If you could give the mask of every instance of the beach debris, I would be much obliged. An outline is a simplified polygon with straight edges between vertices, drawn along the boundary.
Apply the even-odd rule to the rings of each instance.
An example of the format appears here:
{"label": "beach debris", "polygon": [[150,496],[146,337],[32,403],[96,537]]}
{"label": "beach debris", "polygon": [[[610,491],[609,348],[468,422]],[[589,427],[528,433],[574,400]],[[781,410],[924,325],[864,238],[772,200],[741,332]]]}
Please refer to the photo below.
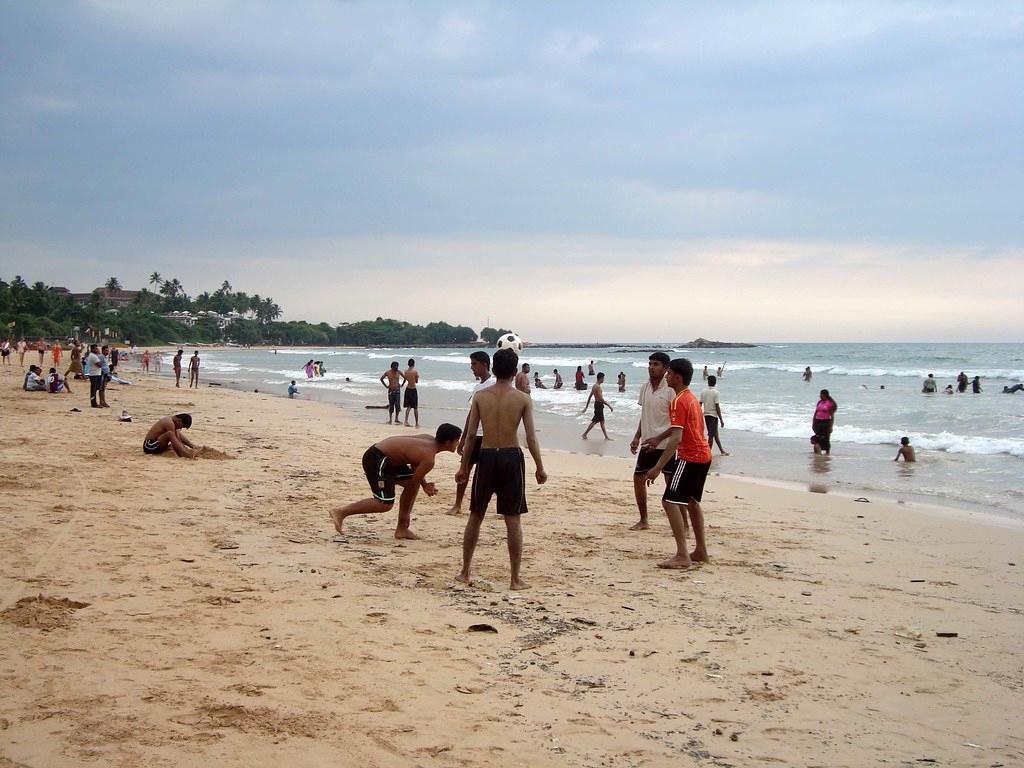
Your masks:
{"label": "beach debris", "polygon": [[858,497],[853,500],[854,502],[865,503],[870,503],[869,499],[865,497]]}
{"label": "beach debris", "polygon": [[468,631],[475,632],[498,633],[498,629],[491,625],[486,623],[479,623],[468,626]]}
{"label": "beach debris", "polygon": [[730,736],[730,741],[735,742],[739,741],[739,732],[733,732]]}
{"label": "beach debris", "polygon": [[478,694],[482,692],[482,689],[461,685],[456,685],[455,690],[460,693],[467,694]]}
{"label": "beach debris", "polygon": [[957,638],[959,633],[955,632],[941,631],[937,631],[935,636],[942,638]]}
{"label": "beach debris", "polygon": [[803,596],[808,596],[806,597],[812,596],[812,593],[809,591],[802,591],[801,594]]}
{"label": "beach debris", "polygon": [[70,409],[70,412],[81,412],[81,409],[80,409],[76,407],[72,407],[74,408]]}
{"label": "beach debris", "polygon": [[971,748],[980,749],[985,748],[981,745],[975,743],[969,742],[964,742],[963,746]]}
{"label": "beach debris", "polygon": [[597,622],[593,620],[585,618],[579,617],[573,617],[572,621],[588,626],[596,626]]}
{"label": "beach debris", "polygon": [[925,579],[912,579],[911,578],[910,583],[921,583],[925,582]]}
{"label": "beach debris", "polygon": [[635,611],[636,609],[632,607],[626,605],[622,605],[621,608],[631,611]]}
{"label": "beach debris", "polygon": [[185,558],[183,557],[178,559],[182,562],[188,563],[192,563],[195,562],[195,558]]}

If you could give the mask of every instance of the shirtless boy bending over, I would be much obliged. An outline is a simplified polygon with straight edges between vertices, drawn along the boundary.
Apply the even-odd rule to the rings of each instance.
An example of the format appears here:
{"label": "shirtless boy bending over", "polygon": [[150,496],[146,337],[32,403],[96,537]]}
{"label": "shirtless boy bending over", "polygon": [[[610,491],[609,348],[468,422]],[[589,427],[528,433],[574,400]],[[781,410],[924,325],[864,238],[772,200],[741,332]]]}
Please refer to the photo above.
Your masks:
{"label": "shirtless boy bending over", "polygon": [[[492,497],[497,495],[497,513],[505,517],[511,573],[510,590],[521,590],[529,586],[520,579],[522,547],[521,514],[526,511],[525,494],[525,464],[517,433],[520,422],[524,426],[528,447],[535,464],[535,475],[538,485],[547,480],[534,427],[532,401],[529,395],[517,390],[512,382],[518,363],[518,356],[509,349],[496,351],[492,361],[493,385],[478,391],[474,396],[467,425],[467,434],[475,434],[478,423],[483,425],[483,433],[478,462],[472,484],[470,514],[464,534],[462,569],[456,578],[460,582],[471,584],[471,563],[486,510]],[[468,481],[471,452],[463,452],[461,466],[455,477],[457,484]]]}
{"label": "shirtless boy bending over", "polygon": [[181,434],[179,430],[191,428],[192,418],[187,412],[170,416],[166,416],[157,421],[146,434],[143,445],[143,452],[147,455],[156,455],[164,452],[171,448],[178,457],[195,458],[201,447],[197,446],[190,442],[188,438]]}
{"label": "shirtless boy bending over", "polygon": [[395,501],[395,485],[403,486],[399,506],[398,523],[394,535],[396,539],[419,539],[410,529],[412,507],[421,486],[429,497],[437,492],[433,482],[426,482],[425,477],[434,466],[436,454],[443,451],[454,452],[462,432],[459,427],[446,423],[439,426],[435,435],[398,436],[385,439],[371,446],[363,455],[362,465],[373,496],[333,510],[329,513],[337,531],[342,534],[344,519],[350,515],[382,513],[391,509]]}

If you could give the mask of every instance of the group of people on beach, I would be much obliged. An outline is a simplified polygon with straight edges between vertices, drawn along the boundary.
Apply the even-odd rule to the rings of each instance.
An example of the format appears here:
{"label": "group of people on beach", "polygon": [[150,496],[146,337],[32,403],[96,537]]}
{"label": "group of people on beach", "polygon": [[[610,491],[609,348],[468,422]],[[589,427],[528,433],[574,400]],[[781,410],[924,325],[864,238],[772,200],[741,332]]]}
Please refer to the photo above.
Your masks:
{"label": "group of people on beach", "polygon": [[[468,520],[463,537],[462,567],[456,579],[470,584],[472,562],[484,517],[492,498],[507,528],[512,590],[527,587],[521,576],[522,539],[521,516],[527,512],[525,460],[517,432],[523,428],[527,448],[533,459],[537,484],[543,484],[547,479],[534,424],[532,398],[515,383],[519,377],[529,377],[529,364],[521,366],[514,350],[499,349],[492,358],[481,349],[470,354],[470,367],[476,381],[464,427],[441,424],[434,434],[389,437],[370,446],[363,455],[362,466],[372,496],[332,510],[330,515],[336,531],[343,535],[345,519],[353,515],[383,513],[393,508],[397,496],[399,507],[395,538],[417,539],[410,526],[413,505],[420,490],[433,497],[439,489],[426,479],[438,453],[449,451],[461,455],[460,468],[455,474],[456,498],[449,514],[460,514],[467,487],[471,488]],[[634,471],[635,498],[641,517],[631,530],[647,530],[647,487],[662,476],[666,485],[661,499],[675,539],[676,553],[658,564],[661,568],[682,569],[708,559],[701,499],[712,457],[701,404],[689,389],[694,366],[684,358],[673,359],[658,351],[649,357],[648,378],[640,392],[641,417],[630,449],[638,457]],[[405,376],[394,362],[380,380],[390,391],[400,391]],[[696,546],[692,552],[687,547],[687,530],[692,526]],[[597,387],[605,377],[599,373]]]}

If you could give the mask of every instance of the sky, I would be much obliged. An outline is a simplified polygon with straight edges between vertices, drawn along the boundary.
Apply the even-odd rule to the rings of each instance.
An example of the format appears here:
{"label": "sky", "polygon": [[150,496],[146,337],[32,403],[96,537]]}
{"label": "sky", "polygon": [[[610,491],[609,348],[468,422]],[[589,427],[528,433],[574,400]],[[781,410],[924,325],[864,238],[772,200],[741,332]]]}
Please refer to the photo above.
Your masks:
{"label": "sky", "polygon": [[15,276],[86,292],[116,275],[125,288],[143,288],[153,271],[178,279],[192,296],[228,281],[238,290],[274,297],[286,319],[338,323],[383,317],[511,328],[530,341],[682,341],[698,337],[734,341],[1021,341],[1024,295],[1024,2],[629,2],[236,2],[227,0],[0,2],[0,279]]}

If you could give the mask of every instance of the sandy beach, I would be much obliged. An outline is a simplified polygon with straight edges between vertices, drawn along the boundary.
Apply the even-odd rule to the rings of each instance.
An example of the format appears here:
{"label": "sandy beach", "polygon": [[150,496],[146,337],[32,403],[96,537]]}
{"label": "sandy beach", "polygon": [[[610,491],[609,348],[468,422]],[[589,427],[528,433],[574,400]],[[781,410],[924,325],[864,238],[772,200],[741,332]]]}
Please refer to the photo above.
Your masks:
{"label": "sandy beach", "polygon": [[[0,599],[0,766],[649,766],[676,765],[919,766],[1011,766],[1024,764],[1024,528],[1007,521],[874,500],[867,502],[717,476],[713,467],[705,497],[711,564],[683,573],[659,571],[653,563],[672,553],[668,526],[652,488],[652,530],[628,532],[635,518],[629,460],[547,452],[548,485],[530,488],[530,514],[524,519],[526,592],[508,592],[504,525],[490,513],[474,563],[479,580],[472,588],[456,584],[465,519],[448,516],[457,457],[442,453],[432,475],[442,492],[417,499],[412,526],[424,540],[397,542],[392,536],[396,515],[350,518],[340,540],[327,517],[329,508],[369,495],[358,461],[367,446],[397,430],[366,424],[329,405],[217,388],[177,389],[165,378],[131,375],[137,386],[111,388],[106,411],[88,408],[88,383],[72,382],[73,396],[23,392],[16,365],[0,369],[0,497],[5,501]],[[155,419],[180,410],[193,413],[192,441],[213,449],[196,461],[142,455],[142,436]],[[123,408],[134,421],[117,422]]]}

